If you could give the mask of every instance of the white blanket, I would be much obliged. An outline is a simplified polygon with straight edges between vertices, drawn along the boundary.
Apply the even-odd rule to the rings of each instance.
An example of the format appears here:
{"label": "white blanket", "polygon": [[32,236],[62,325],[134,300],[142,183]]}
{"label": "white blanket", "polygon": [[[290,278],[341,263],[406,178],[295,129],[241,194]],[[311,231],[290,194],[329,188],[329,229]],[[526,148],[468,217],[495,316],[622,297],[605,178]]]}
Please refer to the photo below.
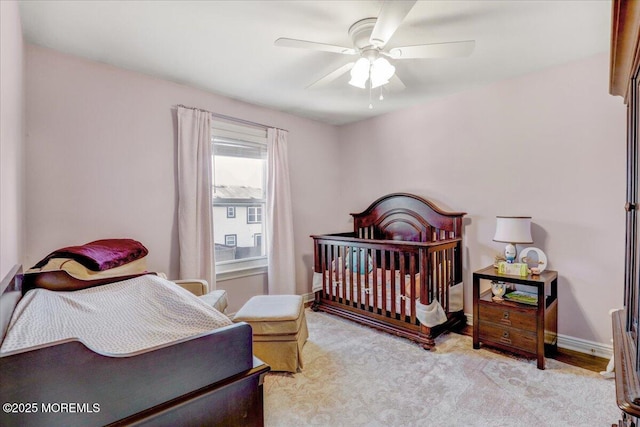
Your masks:
{"label": "white blanket", "polygon": [[24,351],[64,340],[78,339],[94,352],[106,355],[126,356],[144,350],[149,350],[179,340],[232,324],[227,317],[192,294],[171,282],[153,275],[145,275],[128,280],[72,292],[56,292],[43,289],[31,290],[23,297],[15,309],[5,338],[0,349],[1,356]]}

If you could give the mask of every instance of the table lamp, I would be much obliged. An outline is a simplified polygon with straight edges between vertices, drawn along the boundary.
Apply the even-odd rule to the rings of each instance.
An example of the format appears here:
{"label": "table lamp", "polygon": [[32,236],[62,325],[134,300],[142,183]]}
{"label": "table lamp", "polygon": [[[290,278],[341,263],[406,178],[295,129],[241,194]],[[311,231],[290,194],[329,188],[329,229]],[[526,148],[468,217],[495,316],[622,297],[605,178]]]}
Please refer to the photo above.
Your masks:
{"label": "table lamp", "polygon": [[496,233],[492,241],[508,243],[505,249],[505,258],[508,263],[514,262],[517,253],[515,244],[522,243],[532,243],[531,230],[531,217],[513,216],[496,216]]}

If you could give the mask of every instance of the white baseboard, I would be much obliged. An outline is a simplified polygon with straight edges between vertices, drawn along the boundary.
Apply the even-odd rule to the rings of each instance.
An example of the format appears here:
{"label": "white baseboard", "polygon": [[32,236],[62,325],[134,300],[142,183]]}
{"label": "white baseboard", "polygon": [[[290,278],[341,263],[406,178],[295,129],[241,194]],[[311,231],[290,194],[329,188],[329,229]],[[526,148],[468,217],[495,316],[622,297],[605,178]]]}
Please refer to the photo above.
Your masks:
{"label": "white baseboard", "polygon": [[466,320],[466,324],[470,326],[474,325],[473,324],[473,314],[465,313]]}
{"label": "white baseboard", "polygon": [[307,293],[302,295],[304,303],[306,304],[307,303],[314,301],[315,297],[315,293],[311,292],[313,293]]}
{"label": "white baseboard", "polygon": [[[598,343],[569,336],[560,334],[559,333],[557,338],[558,342],[558,347],[607,359],[611,358],[613,354],[613,345]],[[472,326],[473,324],[473,314],[465,313],[467,320],[467,325]]]}
{"label": "white baseboard", "polygon": [[581,339],[564,335],[558,334],[558,347],[575,351],[607,359],[611,358],[613,354],[613,346]]}

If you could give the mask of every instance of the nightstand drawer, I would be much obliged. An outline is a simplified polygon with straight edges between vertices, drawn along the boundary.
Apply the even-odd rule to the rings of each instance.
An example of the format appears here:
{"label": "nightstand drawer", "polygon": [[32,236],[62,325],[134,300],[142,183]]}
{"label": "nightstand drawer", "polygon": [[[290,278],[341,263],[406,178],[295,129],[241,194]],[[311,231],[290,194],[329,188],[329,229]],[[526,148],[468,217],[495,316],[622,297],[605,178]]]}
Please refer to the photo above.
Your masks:
{"label": "nightstand drawer", "polygon": [[536,310],[529,308],[523,308],[508,306],[500,304],[479,302],[479,315],[481,320],[507,327],[536,332]]}
{"label": "nightstand drawer", "polygon": [[527,332],[507,327],[503,327],[497,324],[480,321],[479,339],[483,342],[487,341],[516,349],[518,349],[530,353],[536,353],[537,349],[535,332]]}

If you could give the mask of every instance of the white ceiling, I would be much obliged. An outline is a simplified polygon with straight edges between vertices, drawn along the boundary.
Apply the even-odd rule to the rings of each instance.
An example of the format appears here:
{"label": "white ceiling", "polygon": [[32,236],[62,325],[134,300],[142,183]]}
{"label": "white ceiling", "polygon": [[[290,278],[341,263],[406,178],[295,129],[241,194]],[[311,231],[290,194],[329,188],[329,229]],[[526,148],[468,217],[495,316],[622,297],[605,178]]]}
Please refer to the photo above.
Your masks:
{"label": "white ceiling", "polygon": [[26,41],[60,51],[193,86],[233,98],[333,124],[344,124],[418,104],[449,94],[517,76],[609,50],[611,4],[609,0],[471,1],[418,1],[386,47],[476,39],[475,52],[467,58],[392,61],[407,88],[403,92],[386,93],[384,101],[373,100],[374,109],[369,110],[369,91],[348,86],[348,73],[324,89],[304,89],[309,85],[345,63],[352,61],[353,57],[332,53],[273,46],[279,36],[351,47],[348,28],[359,19],[377,16],[382,4],[381,0],[339,1],[49,1],[20,1],[20,11]]}

